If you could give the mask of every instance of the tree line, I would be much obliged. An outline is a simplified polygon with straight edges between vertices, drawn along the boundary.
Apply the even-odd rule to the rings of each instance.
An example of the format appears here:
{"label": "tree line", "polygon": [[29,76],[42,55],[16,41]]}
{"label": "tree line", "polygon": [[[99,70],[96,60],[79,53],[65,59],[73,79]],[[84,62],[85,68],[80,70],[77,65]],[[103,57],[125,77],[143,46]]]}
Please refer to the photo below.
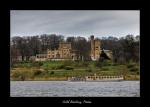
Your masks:
{"label": "tree line", "polygon": [[128,63],[129,61],[138,62],[139,62],[140,46],[140,36],[138,35],[134,37],[133,35],[126,35],[125,37],[121,37],[119,38],[113,37],[103,38],[102,41],[102,46],[105,50],[106,49],[112,50],[113,56],[113,61],[119,63]]}
{"label": "tree line", "polygon": [[[46,53],[47,49],[52,49],[50,50],[58,49],[60,41],[61,42],[70,42],[74,50],[78,50],[79,51],[81,56],[84,56],[85,59],[90,57],[90,40],[87,40],[86,38],[78,36],[79,37],[74,37],[72,36],[65,39],[63,35],[49,34],[44,34],[42,35],[32,36],[28,36],[18,37],[20,36],[11,37],[10,46],[11,60],[11,62],[13,58],[17,58],[17,56],[21,56],[22,60],[24,61],[26,56],[26,60],[30,60],[28,59],[32,56],[34,56],[37,54]],[[116,63],[125,63],[130,61],[131,60],[137,62],[139,61],[139,47],[140,37],[138,34],[137,36],[131,35],[126,35],[125,37],[121,37],[119,38],[111,36],[109,37],[96,38],[96,39],[100,39],[101,43],[101,48],[103,49],[112,50],[113,56],[113,61]]]}

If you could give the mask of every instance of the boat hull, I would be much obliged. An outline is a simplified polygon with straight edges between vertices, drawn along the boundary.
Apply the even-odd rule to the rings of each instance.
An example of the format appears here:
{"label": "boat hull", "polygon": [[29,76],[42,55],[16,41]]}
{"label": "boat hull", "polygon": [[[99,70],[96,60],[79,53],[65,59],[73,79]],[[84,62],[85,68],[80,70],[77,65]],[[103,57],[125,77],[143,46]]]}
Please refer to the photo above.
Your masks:
{"label": "boat hull", "polygon": [[107,81],[105,82],[110,81],[120,81],[124,80],[123,76],[88,76],[84,77],[85,78],[81,77],[83,78],[75,77],[68,78],[68,81],[71,81],[76,82],[81,81],[94,82],[103,82]]}
{"label": "boat hull", "polygon": [[119,81],[123,81],[123,79],[102,79],[100,80],[85,80],[88,82],[112,82]]}

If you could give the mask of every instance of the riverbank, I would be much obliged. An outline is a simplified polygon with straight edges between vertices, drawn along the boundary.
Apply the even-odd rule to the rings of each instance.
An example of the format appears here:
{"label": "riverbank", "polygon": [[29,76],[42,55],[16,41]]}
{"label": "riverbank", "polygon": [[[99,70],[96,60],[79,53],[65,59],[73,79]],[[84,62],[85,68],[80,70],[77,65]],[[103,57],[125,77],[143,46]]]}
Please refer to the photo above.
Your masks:
{"label": "riverbank", "polygon": [[135,63],[130,63],[126,65],[117,64],[113,64],[113,63],[109,61],[101,63],[100,62],[92,61],[87,62],[63,61],[48,61],[46,62],[32,62],[19,63],[15,65],[11,68],[10,77],[11,80],[20,81],[34,80],[51,81],[62,81],[67,80],[68,77],[73,77],[71,76],[78,77],[83,77],[96,74],[98,75],[105,76],[110,76],[123,75],[125,76],[125,80],[140,80],[140,78],[139,65]]}
{"label": "riverbank", "polygon": [[25,80],[11,78],[11,81],[67,81],[67,77],[52,77],[42,78],[37,77],[33,78],[29,78],[23,79]]}
{"label": "riverbank", "polygon": [[[38,77],[33,77],[35,78],[27,78],[23,80],[19,78],[17,79],[11,78],[11,81],[66,81],[69,79],[66,77],[40,77],[42,78]],[[126,81],[130,81],[134,80],[135,81],[140,80],[140,76],[138,75],[128,75],[127,78],[126,76],[124,80]]]}

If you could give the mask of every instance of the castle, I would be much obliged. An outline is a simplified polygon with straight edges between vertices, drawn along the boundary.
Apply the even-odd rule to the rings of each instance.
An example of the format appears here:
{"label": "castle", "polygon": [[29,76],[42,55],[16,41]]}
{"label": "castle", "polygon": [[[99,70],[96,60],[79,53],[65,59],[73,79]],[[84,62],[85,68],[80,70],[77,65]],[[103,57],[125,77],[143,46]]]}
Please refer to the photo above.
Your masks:
{"label": "castle", "polygon": [[[60,43],[59,44],[59,48],[57,49],[52,50],[48,49],[46,54],[37,54],[35,60],[38,61],[53,60],[68,60],[66,59],[73,60],[77,60],[82,59],[82,55],[81,57],[78,50],[73,50],[71,46],[71,43],[69,42],[62,42]],[[97,60],[100,58],[101,50],[102,52],[101,47],[101,41],[96,39],[95,40],[93,34],[90,39],[91,43],[91,51],[89,56],[91,57],[91,60]],[[112,56],[112,52],[109,50],[104,50],[104,51],[107,55],[107,56],[111,58]]]}
{"label": "castle", "polygon": [[65,42],[61,42],[60,44],[59,42],[59,47],[57,51],[56,49],[52,50],[48,49],[46,54],[38,54],[36,55],[36,59],[34,60],[38,61],[53,60],[68,60],[66,59],[78,60],[79,58],[79,52],[77,50],[73,50],[71,46],[71,43],[67,42],[63,43]]}

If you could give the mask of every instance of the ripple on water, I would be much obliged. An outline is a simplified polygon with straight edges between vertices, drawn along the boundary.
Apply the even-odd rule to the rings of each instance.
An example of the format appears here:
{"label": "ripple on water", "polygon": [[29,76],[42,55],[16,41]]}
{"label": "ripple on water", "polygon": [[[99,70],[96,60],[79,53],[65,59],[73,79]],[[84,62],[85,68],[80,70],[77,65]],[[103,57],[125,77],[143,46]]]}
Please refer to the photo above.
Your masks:
{"label": "ripple on water", "polygon": [[138,81],[132,81],[114,82],[77,82],[59,81],[11,81],[11,89],[10,93],[12,97],[40,97],[65,97],[72,96],[79,97],[77,96],[92,97],[113,97],[117,96],[126,97],[139,97],[140,95],[140,82]]}

